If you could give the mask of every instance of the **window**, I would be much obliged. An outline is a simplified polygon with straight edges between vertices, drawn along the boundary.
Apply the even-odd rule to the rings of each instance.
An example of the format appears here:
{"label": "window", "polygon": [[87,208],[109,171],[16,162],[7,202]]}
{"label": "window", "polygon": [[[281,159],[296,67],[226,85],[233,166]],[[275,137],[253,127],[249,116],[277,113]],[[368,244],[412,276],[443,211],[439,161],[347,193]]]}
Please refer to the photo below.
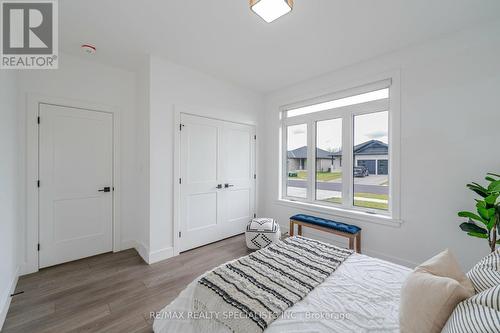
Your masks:
{"label": "window", "polygon": [[307,198],[308,179],[307,160],[308,156],[307,137],[307,124],[300,124],[287,127],[287,188],[286,192],[288,197]]}
{"label": "window", "polygon": [[389,79],[319,99],[314,102],[305,103],[282,109],[283,147],[283,155],[286,160],[282,181],[282,200],[295,201],[355,213],[361,212],[393,217],[393,212],[398,210],[398,202],[392,202],[396,190],[391,187],[400,172],[393,173],[393,150],[391,146],[394,142],[393,133],[399,134],[399,130],[393,130],[390,125],[390,119],[394,111],[390,109],[392,89]]}
{"label": "window", "polygon": [[366,93],[348,97],[338,99],[326,102],[303,107],[289,110],[287,112],[287,117],[289,118],[302,115],[316,112],[326,110],[333,109],[345,106],[353,105],[371,101],[383,99],[388,99],[389,89],[382,89],[375,91]]}
{"label": "window", "polygon": [[342,168],[341,164],[342,156],[342,119],[337,119],[325,120],[316,122],[316,177],[315,181],[316,185],[316,200],[321,201],[338,204],[342,203]]}
{"label": "window", "polygon": [[[353,202],[354,206],[384,210],[388,211],[389,185],[388,169],[387,166],[389,149],[388,142],[388,112],[384,111],[359,115],[354,115],[354,140],[353,155],[354,167],[354,197]],[[384,170],[379,166],[383,160],[386,166]]]}

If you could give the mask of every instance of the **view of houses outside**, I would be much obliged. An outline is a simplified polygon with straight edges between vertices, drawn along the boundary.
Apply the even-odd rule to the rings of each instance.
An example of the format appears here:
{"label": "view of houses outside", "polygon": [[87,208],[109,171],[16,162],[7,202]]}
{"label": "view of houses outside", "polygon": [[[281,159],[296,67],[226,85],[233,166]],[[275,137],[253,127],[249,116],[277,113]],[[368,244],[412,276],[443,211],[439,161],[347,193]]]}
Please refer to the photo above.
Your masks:
{"label": "view of houses outside", "polygon": [[354,177],[354,205],[357,206],[377,209],[388,210],[389,200],[389,179],[388,175],[389,171],[388,131],[389,120],[387,111],[354,116],[354,166],[367,168],[370,176],[364,177]]}
{"label": "view of houses outside", "polygon": [[287,191],[286,195],[290,197],[307,198],[307,150],[307,125],[305,124],[288,126],[287,131],[287,136],[288,140],[287,145],[287,164],[288,174]]}
{"label": "view of houses outside", "polygon": [[[356,206],[384,210],[388,209],[389,180],[388,173],[388,112],[379,112],[354,117],[354,205]],[[342,119],[332,119],[317,122],[316,133],[316,200],[342,204]],[[288,146],[287,163],[288,171],[287,196],[302,198],[307,198],[307,126],[303,124],[288,127]]]}

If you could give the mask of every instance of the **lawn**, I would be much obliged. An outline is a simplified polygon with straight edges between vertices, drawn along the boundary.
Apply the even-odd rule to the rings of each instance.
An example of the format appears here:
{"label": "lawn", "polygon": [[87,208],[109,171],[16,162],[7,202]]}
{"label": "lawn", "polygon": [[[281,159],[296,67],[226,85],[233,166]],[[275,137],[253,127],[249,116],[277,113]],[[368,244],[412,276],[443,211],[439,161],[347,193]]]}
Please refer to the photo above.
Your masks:
{"label": "lawn", "polygon": [[368,198],[373,199],[388,200],[388,196],[387,194],[383,194],[365,193],[360,193],[356,192],[355,194],[355,198],[356,197]]}
{"label": "lawn", "polygon": [[[358,207],[362,207],[374,209],[384,210],[388,210],[388,202],[375,202],[371,201],[361,200],[358,198],[377,199],[384,200],[388,200],[388,195],[383,194],[363,193],[356,193],[355,195],[356,199],[354,201],[354,205]],[[337,197],[333,197],[323,200],[324,201],[338,204],[342,203],[342,199]]]}
{"label": "lawn", "polygon": [[[341,172],[332,172],[334,173],[326,172],[317,172],[316,175],[316,179],[319,181],[330,181],[334,180],[339,179],[343,176]],[[299,171],[298,170],[296,179],[303,179],[303,180],[307,179],[307,171]]]}
{"label": "lawn", "polygon": [[386,203],[376,202],[357,200],[355,200],[354,203],[355,206],[369,208],[383,210],[388,210],[388,204]]}

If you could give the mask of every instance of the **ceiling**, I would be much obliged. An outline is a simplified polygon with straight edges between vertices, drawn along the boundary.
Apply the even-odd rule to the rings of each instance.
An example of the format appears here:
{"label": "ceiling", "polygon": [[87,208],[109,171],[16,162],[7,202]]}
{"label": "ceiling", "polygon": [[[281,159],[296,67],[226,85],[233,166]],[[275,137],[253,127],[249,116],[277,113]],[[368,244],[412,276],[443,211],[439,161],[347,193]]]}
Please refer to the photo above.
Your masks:
{"label": "ceiling", "polygon": [[83,43],[93,43],[97,48],[96,61],[133,70],[137,70],[147,54],[162,56],[172,61],[261,92],[267,92],[407,46],[470,26],[499,18],[500,1],[495,0],[296,0],[293,12],[268,25],[249,10],[247,0],[59,0],[59,31],[61,52],[85,56],[78,47]]}

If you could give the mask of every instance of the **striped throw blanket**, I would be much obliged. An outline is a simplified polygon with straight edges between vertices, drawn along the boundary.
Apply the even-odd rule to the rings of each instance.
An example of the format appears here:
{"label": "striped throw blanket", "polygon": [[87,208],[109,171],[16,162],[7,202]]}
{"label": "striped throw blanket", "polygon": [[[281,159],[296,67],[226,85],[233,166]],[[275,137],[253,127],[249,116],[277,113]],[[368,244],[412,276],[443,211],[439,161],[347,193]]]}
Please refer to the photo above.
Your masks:
{"label": "striped throw blanket", "polygon": [[196,327],[209,329],[212,324],[212,330],[218,325],[222,325],[234,332],[262,332],[287,309],[304,298],[311,291],[333,273],[340,264],[350,255],[352,251],[307,238],[296,236],[278,242],[258,251],[234,261],[223,265],[208,273],[199,280],[195,290],[193,306]]}

